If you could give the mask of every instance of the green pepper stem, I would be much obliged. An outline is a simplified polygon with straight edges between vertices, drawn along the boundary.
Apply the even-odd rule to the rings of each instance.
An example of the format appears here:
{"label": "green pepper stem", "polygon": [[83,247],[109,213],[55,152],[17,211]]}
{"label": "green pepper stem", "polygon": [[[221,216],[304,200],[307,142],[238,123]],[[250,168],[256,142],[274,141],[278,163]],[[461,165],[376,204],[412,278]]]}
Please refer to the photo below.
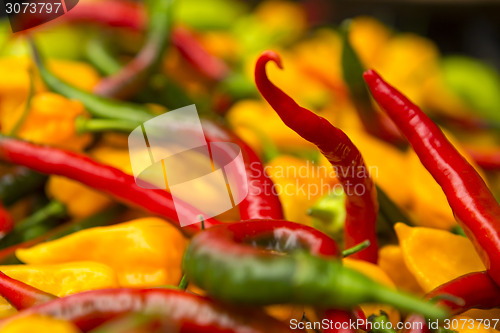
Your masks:
{"label": "green pepper stem", "polygon": [[387,315],[382,310],[380,316],[373,315],[369,317],[369,321],[371,322],[373,326],[371,330],[369,331],[372,333],[397,333],[397,331],[392,328],[392,324],[389,319]]}
{"label": "green pepper stem", "polygon": [[182,290],[186,290],[188,286],[189,282],[188,278],[187,278],[186,274],[184,274],[181,279],[180,284],[179,282],[178,288]]}
{"label": "green pepper stem", "polygon": [[124,102],[95,95],[91,93],[84,91],[64,82],[52,74],[46,67],[34,41],[31,37],[29,40],[31,47],[34,61],[37,66],[42,79],[49,89],[68,98],[79,100],[85,107],[89,113],[98,118],[113,119],[121,119],[143,123],[153,117],[150,110],[145,106]]}
{"label": "green pepper stem", "polygon": [[347,257],[351,255],[361,251],[365,249],[371,245],[371,243],[369,240],[365,240],[365,241],[358,244],[350,248],[343,251],[342,250],[342,255],[343,257]]}
{"label": "green pepper stem", "polygon": [[89,133],[96,133],[108,131],[112,131],[129,133],[133,131],[140,123],[132,121],[119,119],[88,119],[84,117],[77,117],[75,120],[75,124],[76,130],[78,134]]}
{"label": "green pepper stem", "polygon": [[419,313],[425,317],[433,320],[446,318],[448,314],[447,310],[436,305],[431,302],[425,302],[411,295],[397,291],[381,285],[376,288],[372,288],[371,291],[372,296],[375,301],[393,306],[404,311]]}
{"label": "green pepper stem", "polygon": [[40,224],[47,220],[51,218],[58,218],[63,217],[67,214],[65,204],[55,200],[52,200],[46,205],[15,225],[14,230],[25,230]]}

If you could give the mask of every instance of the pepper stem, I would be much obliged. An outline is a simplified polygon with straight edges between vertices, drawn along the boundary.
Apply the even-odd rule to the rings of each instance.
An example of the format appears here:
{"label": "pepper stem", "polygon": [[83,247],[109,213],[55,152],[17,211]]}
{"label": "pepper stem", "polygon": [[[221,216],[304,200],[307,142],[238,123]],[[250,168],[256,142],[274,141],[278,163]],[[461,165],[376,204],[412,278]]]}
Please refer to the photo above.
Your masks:
{"label": "pepper stem", "polygon": [[372,296],[375,301],[393,306],[404,311],[411,312],[415,312],[420,314],[427,318],[434,320],[437,319],[445,319],[448,315],[447,310],[436,305],[431,302],[425,302],[411,295],[394,290],[381,285],[376,288],[371,289]]}
{"label": "pepper stem", "polygon": [[366,240],[350,248],[343,251],[342,250],[342,255],[343,257],[347,257],[351,255],[361,251],[365,249],[371,245],[371,244],[370,240]]}
{"label": "pepper stem", "polygon": [[75,124],[76,130],[78,134],[89,133],[96,133],[108,131],[112,131],[129,133],[133,131],[139,124],[139,123],[127,120],[119,119],[90,119],[80,116],[75,119]]}
{"label": "pepper stem", "polygon": [[189,282],[188,278],[187,278],[186,274],[184,274],[181,279],[180,284],[179,282],[178,288],[182,290],[186,290],[188,286]]}

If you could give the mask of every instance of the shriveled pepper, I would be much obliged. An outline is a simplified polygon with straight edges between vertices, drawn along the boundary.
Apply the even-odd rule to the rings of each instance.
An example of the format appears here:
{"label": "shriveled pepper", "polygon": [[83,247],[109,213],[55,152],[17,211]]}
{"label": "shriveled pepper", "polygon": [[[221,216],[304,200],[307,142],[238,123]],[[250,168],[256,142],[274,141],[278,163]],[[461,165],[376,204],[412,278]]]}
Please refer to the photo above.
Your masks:
{"label": "shriveled pepper", "polygon": [[[307,249],[316,248],[315,252],[327,243],[321,240],[325,235],[311,228],[291,222],[275,220],[264,221],[256,220],[217,226],[195,236],[187,248],[183,263],[184,272],[190,280],[205,290],[212,296],[224,301],[257,305],[288,303],[305,304],[326,308],[330,307],[349,309],[361,303],[380,303],[389,304],[406,311],[417,311],[430,318],[445,318],[446,311],[406,294],[399,293],[377,283],[360,273],[342,266],[340,261],[322,257],[317,257],[307,253]],[[287,255],[275,253],[294,251]],[[225,288],[219,288],[222,282]]]}
{"label": "shriveled pepper", "polygon": [[437,126],[415,105],[402,94],[384,81],[374,70],[365,71],[364,77],[375,99],[387,113],[410,142],[421,161],[441,186],[459,223],[473,243],[489,273],[496,282],[500,284],[500,206],[482,179],[475,170],[457,151],[449,142]]}
{"label": "shriveled pepper", "polygon": [[74,261],[93,261],[108,265],[116,271],[120,285],[125,286],[149,286],[167,284],[173,285],[177,284],[181,277],[181,260],[186,241],[180,232],[165,221],[158,218],[144,218],[111,226],[86,229],[56,240],[39,244],[31,248],[17,250],[16,255],[21,261],[31,264],[45,264],[66,263]]}
{"label": "shriveled pepper", "polygon": [[262,95],[270,104],[286,125],[295,131],[306,140],[314,143],[337,170],[337,176],[343,187],[346,194],[346,207],[347,215],[345,225],[345,247],[349,248],[368,239],[371,244],[368,248],[355,254],[353,258],[360,258],[372,262],[377,262],[376,220],[378,209],[375,186],[367,171],[364,161],[359,151],[343,132],[332,125],[325,119],[300,106],[291,98],[278,88],[268,79],[265,66],[269,61],[273,61],[282,69],[281,60],[278,54],[272,51],[266,51],[258,59],[255,70],[255,78],[257,86]]}
{"label": "shriveled pepper", "polygon": [[262,333],[271,331],[278,333],[293,332],[287,325],[255,309],[242,311],[234,310],[204,297],[178,290],[161,288],[143,289],[120,288],[118,289],[107,289],[91,291],[69,296],[27,309],[3,321],[6,326],[14,320],[35,314],[39,314],[69,321],[76,325],[79,329],[87,331],[119,315],[132,312],[140,312],[146,314],[160,314],[166,317],[180,333],[196,332],[201,333],[230,333],[249,332]]}

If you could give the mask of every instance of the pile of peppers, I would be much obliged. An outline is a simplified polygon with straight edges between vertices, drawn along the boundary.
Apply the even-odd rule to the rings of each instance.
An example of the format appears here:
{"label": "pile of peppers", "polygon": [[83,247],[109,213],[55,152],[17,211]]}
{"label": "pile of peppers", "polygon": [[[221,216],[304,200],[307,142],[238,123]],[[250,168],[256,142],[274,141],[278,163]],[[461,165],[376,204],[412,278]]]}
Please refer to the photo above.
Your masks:
{"label": "pile of peppers", "polygon": [[[322,11],[319,3],[308,6],[282,1],[264,1],[252,10],[237,0],[149,0],[142,3],[118,0],[82,2],[60,18],[20,34],[1,33],[0,48],[0,332],[218,332],[223,333],[306,332],[385,332],[390,333],[495,332],[500,296],[500,206],[496,198],[499,192],[500,148],[494,144],[498,128],[453,90],[444,79],[449,72],[439,67],[439,53],[433,43],[416,35],[395,33],[376,20],[364,16],[343,22],[338,28],[307,28],[307,18]],[[249,192],[234,208],[213,218],[187,201],[178,201],[169,190],[139,187],[133,174],[126,139],[134,129],[164,113],[191,104],[196,104],[207,143],[235,143],[241,150],[243,175]],[[74,41],[72,50],[59,50],[59,37]],[[200,189],[206,197],[216,195],[209,186]],[[199,221],[183,227],[185,220]]]}

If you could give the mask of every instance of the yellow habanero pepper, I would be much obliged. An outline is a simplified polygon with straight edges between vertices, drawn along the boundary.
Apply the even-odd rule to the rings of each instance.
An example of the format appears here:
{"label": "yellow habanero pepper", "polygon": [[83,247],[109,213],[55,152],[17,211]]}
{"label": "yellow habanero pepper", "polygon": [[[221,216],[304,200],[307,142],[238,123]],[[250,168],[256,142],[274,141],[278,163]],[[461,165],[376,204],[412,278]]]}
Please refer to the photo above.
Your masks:
{"label": "yellow habanero pepper", "polygon": [[395,228],[400,244],[406,266],[426,293],[443,284],[457,277],[473,272],[484,271],[485,267],[470,241],[465,237],[453,234],[447,231],[422,227],[410,227],[402,223],[397,223]]}
{"label": "yellow habanero pepper", "polygon": [[46,190],[47,196],[65,204],[68,214],[74,218],[84,218],[90,216],[103,210],[111,205],[112,201],[109,197],[78,182],[61,176],[50,176],[46,186]]}
{"label": "yellow habanero pepper", "polygon": [[33,264],[63,263],[72,261],[89,260],[98,262],[108,265],[116,271],[120,286],[151,286],[169,284],[177,284],[181,277],[181,260],[187,241],[175,227],[160,218],[150,217],[134,220],[116,225],[86,229],[59,239],[37,245],[31,248],[16,250],[16,256],[23,262]]}
{"label": "yellow habanero pepper", "polygon": [[[12,265],[0,266],[0,271],[13,278],[39,289],[59,297],[90,290],[117,287],[118,285],[117,278],[115,272],[108,266],[100,263],[87,261],[89,262],[74,262],[62,264],[18,265]],[[16,310],[4,299],[0,297],[0,317],[12,314]]]}
{"label": "yellow habanero pepper", "polygon": [[320,198],[331,190],[337,182],[334,176],[332,166],[323,166],[291,156],[284,155],[275,158],[266,165],[265,170],[272,180],[274,184],[274,192],[277,193],[282,203],[286,220],[307,224],[312,222],[311,217],[307,215],[308,209]]}
{"label": "yellow habanero pepper", "polygon": [[399,289],[415,294],[422,295],[424,294],[420,286],[413,275],[408,269],[405,264],[403,254],[400,246],[394,245],[388,245],[381,248],[379,252],[379,258],[378,265],[391,279]]}
{"label": "yellow habanero pepper", "polygon": [[[36,71],[36,67],[29,57],[19,57],[12,56],[0,58],[0,71],[2,74],[0,77],[0,114],[9,113],[21,104],[26,101],[30,87],[30,77],[29,72],[30,68]],[[48,68],[64,81],[77,87],[91,92],[93,88],[99,81],[99,76],[94,68],[87,64],[79,62],[63,60],[48,60]],[[35,92],[40,92],[46,90],[39,77],[35,74]]]}
{"label": "yellow habanero pepper", "polygon": [[41,92],[33,96],[25,118],[24,115],[27,101],[9,112],[2,113],[1,118],[1,130],[3,134],[10,135],[12,130],[18,126],[18,122],[22,121],[17,130],[16,136],[26,140],[44,144],[53,145],[64,148],[75,150],[81,149],[90,142],[91,136],[87,134],[80,135],[76,133],[75,120],[77,117],[86,115],[86,111],[81,103],[50,92]]}
{"label": "yellow habanero pepper", "polygon": [[[359,260],[346,258],[343,260],[343,264],[347,267],[358,271],[362,273],[371,278],[377,282],[392,288],[396,288],[393,282],[381,268],[374,264]],[[395,309],[391,307],[386,305],[371,304],[369,305],[361,305],[361,308],[364,312],[367,317],[373,314],[379,315],[381,310],[388,314],[389,321],[390,320],[394,326],[399,322],[400,318],[399,312]]]}
{"label": "yellow habanero pepper", "polygon": [[2,333],[29,333],[33,332],[42,333],[78,333],[81,331],[70,322],[46,316],[36,315],[30,315],[9,321],[2,327],[0,327]]}
{"label": "yellow habanero pepper", "polygon": [[[228,111],[227,118],[233,130],[245,140],[251,143],[258,144],[259,140],[251,130],[257,127],[262,135],[269,138],[277,147],[282,148],[284,147],[297,149],[304,148],[314,148],[314,146],[302,138],[292,130],[287,127],[281,120],[274,110],[265,102],[254,100],[242,100],[233,105],[231,109]],[[262,147],[258,146],[251,146],[257,151],[262,151]]]}

